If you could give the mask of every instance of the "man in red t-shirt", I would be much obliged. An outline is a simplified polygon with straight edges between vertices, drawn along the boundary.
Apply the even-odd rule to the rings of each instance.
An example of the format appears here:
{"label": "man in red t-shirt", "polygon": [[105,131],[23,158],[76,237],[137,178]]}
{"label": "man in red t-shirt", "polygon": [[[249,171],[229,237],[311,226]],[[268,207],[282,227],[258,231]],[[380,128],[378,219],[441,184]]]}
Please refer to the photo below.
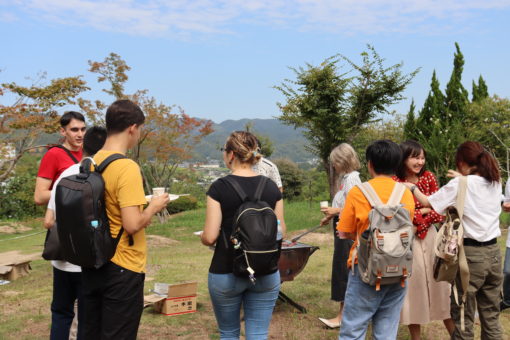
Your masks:
{"label": "man in red t-shirt", "polygon": [[42,158],[37,175],[34,196],[34,200],[37,205],[43,205],[47,204],[50,198],[51,191],[53,184],[63,171],[72,165],[81,161],[82,155],[82,151],[83,137],[86,129],[84,116],[78,112],[70,111],[63,114],[60,120],[61,129],[60,134],[64,137],[64,141],[62,145],[56,147],[50,148]]}

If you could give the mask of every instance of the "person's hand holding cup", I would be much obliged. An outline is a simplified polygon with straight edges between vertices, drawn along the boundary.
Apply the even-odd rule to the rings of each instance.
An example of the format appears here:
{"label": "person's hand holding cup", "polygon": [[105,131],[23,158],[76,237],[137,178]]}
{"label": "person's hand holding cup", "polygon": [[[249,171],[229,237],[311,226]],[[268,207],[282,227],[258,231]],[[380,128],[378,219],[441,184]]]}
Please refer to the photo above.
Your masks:
{"label": "person's hand holding cup", "polygon": [[329,206],[329,202],[327,201],[320,201],[320,206],[321,212],[324,212],[322,213],[327,214],[328,206]]}
{"label": "person's hand holding cup", "polygon": [[169,199],[169,194],[165,192],[167,188],[161,187],[155,187],[157,188],[153,188],[153,193],[149,206],[150,206],[154,207],[157,212],[159,212],[164,208],[166,207],[170,200]]}

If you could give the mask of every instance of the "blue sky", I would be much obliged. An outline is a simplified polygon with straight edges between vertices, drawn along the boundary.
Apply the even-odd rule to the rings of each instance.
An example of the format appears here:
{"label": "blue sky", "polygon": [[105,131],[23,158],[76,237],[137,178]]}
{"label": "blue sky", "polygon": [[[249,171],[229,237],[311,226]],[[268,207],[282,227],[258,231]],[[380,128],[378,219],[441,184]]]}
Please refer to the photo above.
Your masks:
{"label": "blue sky", "polygon": [[[420,109],[428,92],[432,70],[436,70],[443,89],[448,81],[452,67],[455,41],[459,43],[466,60],[462,83],[471,91],[471,81],[481,75],[485,78],[491,94],[509,98],[510,58],[510,0],[294,0],[172,0],[116,0],[104,1],[82,0],[0,0],[0,29],[3,45],[0,61],[0,82],[16,82],[27,85],[41,72],[47,72],[48,79],[82,74],[92,88],[87,97],[112,101],[100,92],[100,87],[87,71],[87,60],[102,61],[111,51],[119,54],[132,68],[126,90],[146,89],[160,101],[181,106],[189,115],[219,122],[227,119],[254,118],[269,118],[280,115],[276,103],[284,99],[273,86],[295,75],[288,69],[310,63],[316,65],[328,57],[340,53],[355,61],[360,61],[359,54],[371,43],[389,65],[404,61],[404,71],[421,70],[405,93],[407,99],[391,108],[405,114],[413,97]],[[10,97],[0,97],[1,104],[9,104]]]}

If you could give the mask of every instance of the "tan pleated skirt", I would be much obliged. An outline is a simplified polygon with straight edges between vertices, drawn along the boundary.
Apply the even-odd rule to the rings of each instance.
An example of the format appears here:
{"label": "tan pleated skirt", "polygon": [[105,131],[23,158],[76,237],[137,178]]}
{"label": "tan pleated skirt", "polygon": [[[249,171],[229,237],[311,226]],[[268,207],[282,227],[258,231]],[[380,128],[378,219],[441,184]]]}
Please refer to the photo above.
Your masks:
{"label": "tan pleated skirt", "polygon": [[428,231],[427,236],[423,239],[415,238],[413,242],[413,260],[412,275],[407,281],[407,292],[402,309],[401,314],[400,322],[405,325],[414,324],[426,324],[435,320],[444,320],[450,318],[450,294],[451,288],[449,283],[443,282],[436,282],[433,277],[434,247],[435,237],[437,233],[435,227],[431,226]]}

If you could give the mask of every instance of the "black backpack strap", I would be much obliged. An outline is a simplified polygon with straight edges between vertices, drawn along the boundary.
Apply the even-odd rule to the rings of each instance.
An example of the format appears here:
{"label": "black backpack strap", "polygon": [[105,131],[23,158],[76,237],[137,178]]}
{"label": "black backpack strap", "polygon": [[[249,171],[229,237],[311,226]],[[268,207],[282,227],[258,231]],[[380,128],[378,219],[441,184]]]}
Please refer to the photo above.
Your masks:
{"label": "black backpack strap", "polygon": [[261,196],[268,178],[265,176],[261,176],[261,178],[258,184],[257,188],[255,192],[254,199],[255,201],[259,201],[261,198]]}
{"label": "black backpack strap", "polygon": [[109,164],[116,160],[121,159],[127,158],[127,157],[119,153],[116,153],[109,156],[104,160],[97,166],[96,165],[95,171],[101,173],[107,168]]}
{"label": "black backpack strap", "polygon": [[[117,160],[127,158],[127,157],[119,153],[116,153],[109,156],[98,165],[95,169],[98,173],[102,173],[108,166],[108,165]],[[121,237],[124,230],[124,229],[121,225],[121,228],[116,238],[116,242],[118,243],[119,242]],[[132,235],[128,235],[129,241],[129,246],[133,246],[134,242]]]}
{"label": "black backpack strap", "polygon": [[236,180],[234,180],[231,176],[227,176],[222,179],[224,179],[231,185],[243,202],[245,202],[248,198],[248,197],[242,188]]}
{"label": "black backpack strap", "polygon": [[[124,229],[121,225],[121,228],[116,238],[115,237],[115,241],[116,247],[120,241],[122,235],[124,230]],[[132,235],[130,233],[128,236],[128,242],[129,246],[133,246],[134,244],[134,240]]]}
{"label": "black backpack strap", "polygon": [[58,148],[64,150],[68,155],[74,162],[75,164],[79,163],[79,162],[73,154],[66,148],[62,145],[57,145],[50,147],[50,149],[53,148]]}
{"label": "black backpack strap", "polygon": [[[242,201],[243,202],[247,201],[248,197],[245,192],[239,184],[233,177],[229,176],[222,177],[226,182],[230,184],[234,190],[238,195]],[[227,236],[223,230],[221,228],[220,232],[223,236],[224,244],[225,242],[226,249],[228,249],[230,244],[227,239]]]}

